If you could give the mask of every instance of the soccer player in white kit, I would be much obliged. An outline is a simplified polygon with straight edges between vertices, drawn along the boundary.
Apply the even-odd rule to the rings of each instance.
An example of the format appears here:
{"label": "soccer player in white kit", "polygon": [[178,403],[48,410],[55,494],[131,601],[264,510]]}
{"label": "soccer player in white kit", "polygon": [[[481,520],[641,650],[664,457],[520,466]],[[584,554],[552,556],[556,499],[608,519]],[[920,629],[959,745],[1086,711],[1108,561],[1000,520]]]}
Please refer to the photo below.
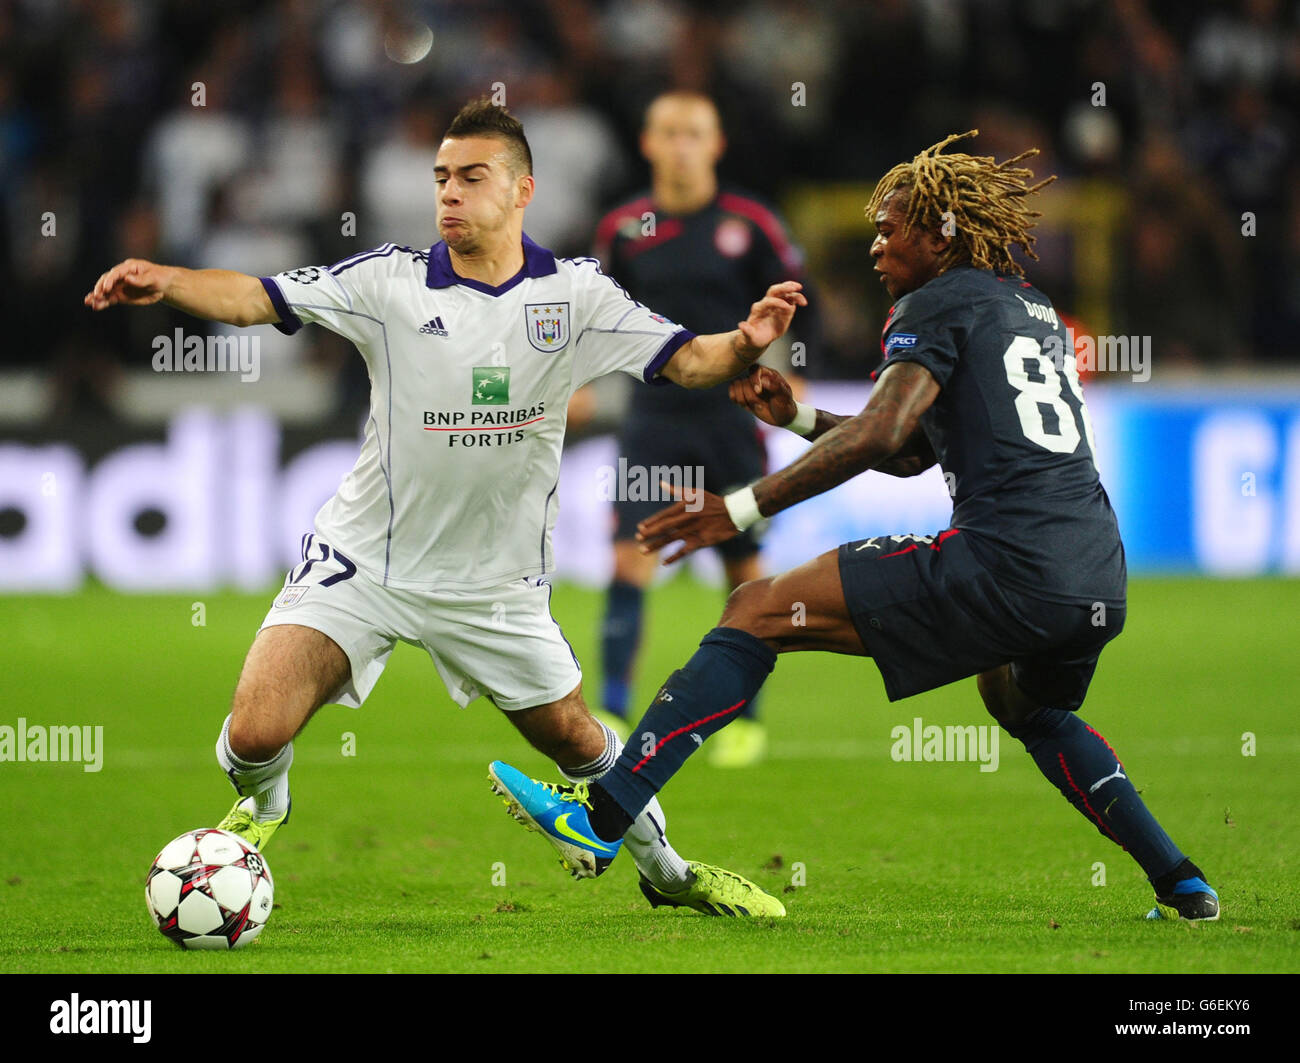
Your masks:
{"label": "soccer player in white kit", "polygon": [[[634,301],[590,259],[559,259],[523,235],[523,213],[535,190],[523,127],[503,109],[483,100],[466,104],[445,133],[436,162],[438,242],[428,252],[387,244],[324,267],[303,267],[265,278],[219,270],[189,270],[128,259],[102,275],[84,301],[91,309],[165,301],[193,315],[241,326],[272,324],[287,334],[312,321],[351,339],[366,360],[371,382],[370,413],[359,458],[303,539],[302,561],[291,569],[249,651],[217,747],[217,759],[241,797],[221,825],[261,847],[289,816],[292,739],[325,702],[360,706],[376,682],[397,639],[425,647],[453,699],[463,705],[485,695],[571,780],[589,782],[607,771],[621,751],[618,738],[586,711],[577,659],[550,613],[551,536],[568,399],[577,388],[608,372],[625,371],[653,383],[705,388],[743,373],[785,331],[803,297],[796,282],[773,285],[734,332],[699,337]],[[691,907],[711,914],[784,915],[782,903],[731,871],[682,860],[667,842],[656,802],[625,836],[650,903]]]}

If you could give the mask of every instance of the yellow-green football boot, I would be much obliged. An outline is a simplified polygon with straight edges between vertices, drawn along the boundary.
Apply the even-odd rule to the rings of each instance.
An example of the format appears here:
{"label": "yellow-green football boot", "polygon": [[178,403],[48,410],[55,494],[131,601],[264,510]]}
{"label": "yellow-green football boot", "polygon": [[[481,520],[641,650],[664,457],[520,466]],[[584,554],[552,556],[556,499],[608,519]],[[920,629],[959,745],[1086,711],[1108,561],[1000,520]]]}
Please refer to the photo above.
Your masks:
{"label": "yellow-green football boot", "polygon": [[641,891],[653,907],[665,906],[688,907],[710,916],[753,917],[757,916],[782,917],[787,913],[781,902],[738,874],[722,868],[697,862],[689,862],[688,866],[694,875],[694,881],[680,892],[668,892],[654,886],[642,874],[640,882]]}
{"label": "yellow-green football boot", "polygon": [[227,831],[238,836],[260,851],[264,848],[279,827],[288,822],[292,805],[291,799],[284,815],[276,819],[268,821],[260,821],[255,818],[255,800],[251,797],[240,799],[222,821],[217,825],[217,829]]}

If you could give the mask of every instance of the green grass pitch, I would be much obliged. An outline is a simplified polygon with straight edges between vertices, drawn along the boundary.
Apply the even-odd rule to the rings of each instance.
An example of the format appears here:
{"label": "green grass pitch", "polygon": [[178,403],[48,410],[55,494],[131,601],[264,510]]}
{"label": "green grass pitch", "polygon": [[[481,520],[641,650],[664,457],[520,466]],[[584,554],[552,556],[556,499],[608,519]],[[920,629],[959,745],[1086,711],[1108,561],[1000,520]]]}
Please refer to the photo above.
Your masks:
{"label": "green grass pitch", "polygon": [[[487,787],[486,764],[496,756],[551,778],[554,772],[486,701],[458,710],[423,653],[401,645],[365,709],[323,708],[296,744],[294,821],[269,846],[278,906],[259,943],[233,954],[183,953],[152,929],[141,886],[153,853],[182,830],[217,822],[234,798],[211,753],[245,649],[269,601],[269,594],[124,597],[96,588],[65,598],[0,598],[0,667],[8,688],[0,725],[103,725],[102,771],[71,763],[0,763],[1,972],[649,971],[654,972],[1224,972],[1300,970],[1297,805],[1300,788],[1299,653],[1300,581],[1135,581],[1127,631],[1105,651],[1083,716],[1112,742],[1159,819],[1220,888],[1225,918],[1207,926],[1144,922],[1152,895],[1137,866],[1093,829],[1043,780],[1018,744],[1003,736],[998,770],[982,773],[975,763],[893,761],[890,729],[921,717],[925,724],[987,724],[972,680],[891,706],[870,661],[809,654],[783,657],[763,693],[772,757],[758,768],[721,772],[695,757],[664,795],[671,837],[682,855],[730,866],[784,897],[785,920],[725,920],[647,907],[625,856],[598,882],[571,882],[542,840],[516,826]],[[639,692],[642,705],[717,618],[721,593],[678,578],[653,593]],[[552,607],[587,668],[589,694],[596,689],[599,594],[560,586]],[[193,625],[195,599],[203,600],[206,624]]]}

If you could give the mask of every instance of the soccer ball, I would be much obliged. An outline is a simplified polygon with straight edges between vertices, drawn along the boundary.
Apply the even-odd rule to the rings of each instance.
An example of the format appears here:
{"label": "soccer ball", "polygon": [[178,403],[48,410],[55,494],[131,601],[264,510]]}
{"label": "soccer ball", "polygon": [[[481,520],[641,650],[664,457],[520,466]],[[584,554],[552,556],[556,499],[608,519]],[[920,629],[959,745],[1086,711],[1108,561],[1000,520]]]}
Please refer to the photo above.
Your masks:
{"label": "soccer ball", "polygon": [[145,898],[150,913],[162,934],[186,949],[232,949],[242,947],[258,937],[272,910],[273,884],[270,868],[261,853],[232,832],[203,827],[186,833],[167,844],[155,859],[146,879]]}

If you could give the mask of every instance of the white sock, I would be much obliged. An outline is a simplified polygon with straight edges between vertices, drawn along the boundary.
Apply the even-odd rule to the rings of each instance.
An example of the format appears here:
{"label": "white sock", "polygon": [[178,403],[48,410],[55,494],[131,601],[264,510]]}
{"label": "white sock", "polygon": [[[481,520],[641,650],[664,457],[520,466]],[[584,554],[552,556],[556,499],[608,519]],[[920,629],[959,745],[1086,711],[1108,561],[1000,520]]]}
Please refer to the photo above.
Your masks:
{"label": "white sock", "polygon": [[624,836],[624,842],[639,869],[653,885],[668,892],[678,891],[690,883],[694,877],[688,865],[669,843],[665,831],[666,818],[656,796],[639,815]]}
{"label": "white sock", "polygon": [[[642,811],[622,838],[637,867],[654,886],[669,892],[677,892],[690,882],[693,877],[688,865],[673,848],[666,836],[666,818],[656,796]],[[560,767],[561,774],[571,782],[595,782],[611,768],[622,750],[622,742],[612,730],[601,724],[606,736],[606,749],[600,756],[588,764],[567,771]]]}
{"label": "white sock", "polygon": [[241,759],[230,748],[228,736],[230,721],[229,715],[223,725],[216,747],[217,760],[239,795],[244,797],[253,796],[255,804],[255,818],[261,822],[280,818],[288,811],[290,794],[288,774],[293,758],[292,742],[288,743],[272,758],[264,762],[252,762]]}

